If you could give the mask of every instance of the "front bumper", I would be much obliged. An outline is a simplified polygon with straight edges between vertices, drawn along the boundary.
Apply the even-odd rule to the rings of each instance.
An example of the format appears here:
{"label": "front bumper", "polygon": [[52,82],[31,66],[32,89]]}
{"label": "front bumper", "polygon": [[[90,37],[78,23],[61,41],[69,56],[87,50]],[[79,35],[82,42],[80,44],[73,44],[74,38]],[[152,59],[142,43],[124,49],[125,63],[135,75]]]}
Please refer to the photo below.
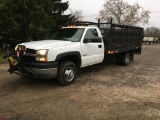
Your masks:
{"label": "front bumper", "polygon": [[24,69],[28,72],[32,74],[33,76],[37,78],[48,79],[55,78],[57,77],[58,63],[59,62],[48,62],[44,63],[40,62],[23,62]]}

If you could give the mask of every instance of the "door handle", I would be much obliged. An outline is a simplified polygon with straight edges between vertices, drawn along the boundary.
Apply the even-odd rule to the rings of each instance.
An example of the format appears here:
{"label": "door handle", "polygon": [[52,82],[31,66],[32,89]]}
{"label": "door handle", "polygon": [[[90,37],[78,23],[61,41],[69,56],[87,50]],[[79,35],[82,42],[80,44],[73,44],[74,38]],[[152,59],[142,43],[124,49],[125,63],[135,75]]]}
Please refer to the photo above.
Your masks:
{"label": "door handle", "polygon": [[102,45],[98,45],[98,48],[102,48]]}

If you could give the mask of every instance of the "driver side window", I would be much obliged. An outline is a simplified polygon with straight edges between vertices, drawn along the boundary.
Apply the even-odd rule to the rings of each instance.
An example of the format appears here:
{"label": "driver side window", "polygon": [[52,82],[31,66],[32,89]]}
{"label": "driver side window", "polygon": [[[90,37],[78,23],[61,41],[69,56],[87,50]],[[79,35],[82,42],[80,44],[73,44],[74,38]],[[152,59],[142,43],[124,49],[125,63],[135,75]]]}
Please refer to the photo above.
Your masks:
{"label": "driver side window", "polygon": [[88,30],[87,31],[85,37],[86,39],[90,39],[97,38],[98,37],[98,33],[96,29],[90,29]]}

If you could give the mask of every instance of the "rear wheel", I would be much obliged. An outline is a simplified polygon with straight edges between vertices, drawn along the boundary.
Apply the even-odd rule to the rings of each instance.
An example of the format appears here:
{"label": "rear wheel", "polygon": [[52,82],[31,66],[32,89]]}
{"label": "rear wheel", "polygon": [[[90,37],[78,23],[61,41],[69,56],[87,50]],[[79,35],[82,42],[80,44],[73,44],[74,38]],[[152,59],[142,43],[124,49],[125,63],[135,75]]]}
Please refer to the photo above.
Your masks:
{"label": "rear wheel", "polygon": [[61,63],[58,69],[57,80],[60,85],[66,86],[72,84],[75,80],[75,79],[77,76],[77,69],[76,65],[72,62],[66,61],[67,62],[63,62],[62,65]]}
{"label": "rear wheel", "polygon": [[123,52],[122,59],[122,65],[127,66],[129,64],[130,60],[130,53],[128,52],[124,53]]}

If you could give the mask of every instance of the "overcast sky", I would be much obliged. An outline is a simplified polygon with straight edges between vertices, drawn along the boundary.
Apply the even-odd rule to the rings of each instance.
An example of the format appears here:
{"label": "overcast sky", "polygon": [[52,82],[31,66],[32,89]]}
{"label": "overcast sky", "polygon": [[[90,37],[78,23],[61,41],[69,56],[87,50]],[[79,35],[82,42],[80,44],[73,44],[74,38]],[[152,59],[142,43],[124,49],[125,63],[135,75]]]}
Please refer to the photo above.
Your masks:
{"label": "overcast sky", "polygon": [[[91,21],[95,21],[95,18],[98,17],[99,13],[100,10],[103,9],[103,5],[105,2],[105,0],[61,0],[64,1],[69,1],[70,6],[69,7],[70,9],[75,10],[82,10],[83,12],[84,20]],[[141,27],[151,27],[151,26],[160,28],[160,0],[123,0],[129,3],[130,4],[134,4],[132,3],[138,2],[140,6],[144,8],[146,10],[150,10],[152,13],[151,12],[150,17],[148,25],[141,25]]]}

